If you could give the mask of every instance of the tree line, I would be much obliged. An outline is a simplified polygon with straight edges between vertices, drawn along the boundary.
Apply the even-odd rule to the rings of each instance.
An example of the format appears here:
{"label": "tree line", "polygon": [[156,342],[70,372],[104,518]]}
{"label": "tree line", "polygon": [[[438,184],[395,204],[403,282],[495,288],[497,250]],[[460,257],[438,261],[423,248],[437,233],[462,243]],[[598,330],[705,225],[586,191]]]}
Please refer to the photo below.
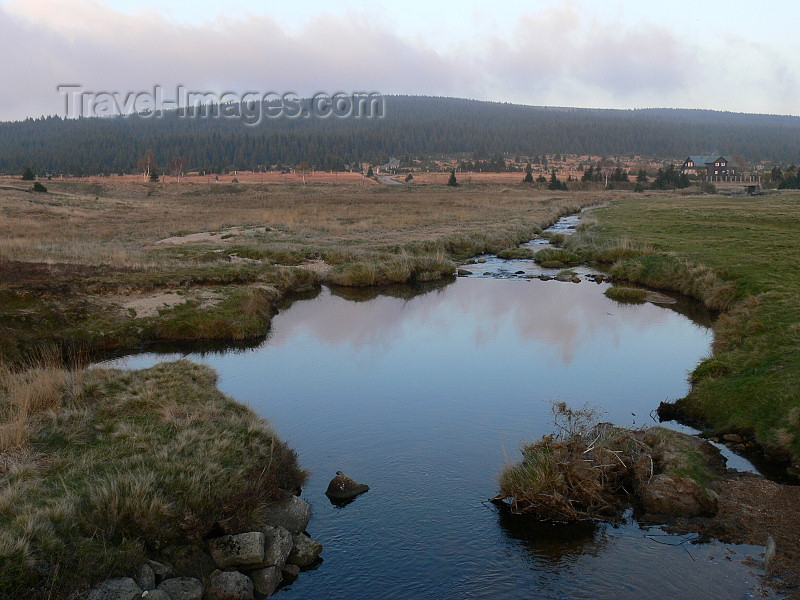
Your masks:
{"label": "tree line", "polygon": [[[305,161],[315,170],[343,170],[360,166],[362,162],[385,164],[391,156],[427,160],[450,156],[471,156],[460,165],[463,171],[499,171],[508,169],[504,156],[522,155],[548,169],[547,155],[566,154],[664,159],[711,151],[742,155],[753,161],[787,162],[800,160],[800,118],[693,110],[613,110],[548,108],[447,98],[387,96],[383,118],[295,118],[267,119],[255,126],[246,126],[239,120],[202,117],[186,118],[175,110],[152,119],[139,116],[69,119],[54,116],[0,123],[0,173],[19,174],[28,166],[39,175],[56,174],[86,175],[139,172],[139,162],[151,149],[158,160],[153,169],[163,173],[171,170],[219,173],[234,170],[263,170],[295,166]],[[168,164],[175,158],[181,158],[180,168]]]}

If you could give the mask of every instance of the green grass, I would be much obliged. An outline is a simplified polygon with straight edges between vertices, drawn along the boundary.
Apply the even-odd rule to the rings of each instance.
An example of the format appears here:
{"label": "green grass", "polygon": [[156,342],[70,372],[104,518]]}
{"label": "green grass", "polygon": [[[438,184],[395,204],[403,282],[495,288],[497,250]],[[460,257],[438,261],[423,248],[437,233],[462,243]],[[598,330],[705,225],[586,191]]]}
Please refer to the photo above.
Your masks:
{"label": "green grass", "polygon": [[533,250],[529,248],[518,247],[504,249],[496,254],[498,258],[509,260],[512,259],[528,259],[533,258],[534,254]]}
{"label": "green grass", "polygon": [[535,253],[534,260],[544,268],[561,268],[578,265],[582,262],[582,258],[577,254],[563,249],[553,248],[545,248]]}
{"label": "green grass", "polygon": [[800,342],[800,243],[800,195],[794,193],[750,198],[690,197],[663,194],[621,200],[593,212],[597,224],[571,241],[599,259],[618,255],[618,261],[611,270],[615,277],[694,296],[712,308],[724,311],[714,325],[713,356],[700,364],[692,375],[692,390],[677,404],[688,418],[700,420],[718,432],[739,431],[750,433],[772,458],[800,461]]}
{"label": "green grass", "polygon": [[141,560],[169,546],[200,542],[216,522],[228,531],[240,531],[260,525],[262,506],[280,496],[281,489],[294,490],[302,484],[306,474],[298,467],[295,453],[276,437],[267,424],[248,409],[218,391],[215,373],[209,368],[180,360],[140,371],[92,370],[75,372],[37,368],[18,374],[7,371],[0,387],[5,435],[15,423],[17,436],[3,435],[3,461],[0,467],[0,598],[65,598],[81,585],[126,573]]}
{"label": "green grass", "polygon": [[614,287],[607,288],[604,293],[607,297],[618,302],[625,303],[643,303],[647,295],[647,291],[640,288],[613,286]]}

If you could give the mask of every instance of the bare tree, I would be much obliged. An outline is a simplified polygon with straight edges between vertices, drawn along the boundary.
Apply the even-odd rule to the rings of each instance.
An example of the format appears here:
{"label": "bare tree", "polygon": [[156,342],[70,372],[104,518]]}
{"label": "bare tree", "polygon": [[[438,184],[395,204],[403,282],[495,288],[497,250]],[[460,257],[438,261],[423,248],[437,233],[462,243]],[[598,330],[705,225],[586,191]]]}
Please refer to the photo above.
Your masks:
{"label": "bare tree", "polygon": [[306,185],[306,177],[309,171],[309,166],[306,161],[302,161],[298,167],[297,166],[297,171],[300,175],[302,179],[303,185]]}
{"label": "bare tree", "polygon": [[170,174],[177,179],[175,180],[180,182],[180,178],[185,175],[185,166],[186,160],[181,156],[176,156],[171,159],[169,166]]}
{"label": "bare tree", "polygon": [[154,169],[156,164],[156,158],[152,149],[148,149],[146,152],[144,157],[137,162],[137,167],[140,173],[142,173],[144,180],[147,181]]}

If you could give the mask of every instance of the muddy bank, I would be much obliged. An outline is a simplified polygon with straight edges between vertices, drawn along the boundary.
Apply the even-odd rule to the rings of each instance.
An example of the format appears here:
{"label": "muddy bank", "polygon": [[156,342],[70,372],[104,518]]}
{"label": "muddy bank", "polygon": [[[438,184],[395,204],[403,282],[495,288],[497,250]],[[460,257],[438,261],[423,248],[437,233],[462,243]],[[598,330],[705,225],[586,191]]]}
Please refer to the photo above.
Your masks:
{"label": "muddy bank", "polygon": [[714,517],[672,518],[667,521],[667,529],[676,533],[698,533],[704,539],[715,539],[725,543],[762,545],[766,547],[766,582],[777,591],[791,598],[800,598],[800,537],[800,487],[773,482],[757,474],[728,471],[715,485],[718,501],[718,510]]}

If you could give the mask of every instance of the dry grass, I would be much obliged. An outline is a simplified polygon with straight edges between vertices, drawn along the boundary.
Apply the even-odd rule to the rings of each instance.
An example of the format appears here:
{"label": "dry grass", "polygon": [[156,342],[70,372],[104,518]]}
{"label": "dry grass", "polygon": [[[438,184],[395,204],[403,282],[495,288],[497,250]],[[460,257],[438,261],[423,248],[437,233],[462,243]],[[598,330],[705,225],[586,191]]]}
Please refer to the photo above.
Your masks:
{"label": "dry grass", "polygon": [[572,409],[562,402],[553,404],[554,421],[557,433],[543,437],[540,441],[523,447],[521,462],[506,465],[499,478],[500,492],[496,500],[516,514],[530,514],[539,518],[566,521],[617,518],[624,507],[632,505],[654,476],[662,473],[670,477],[684,477],[694,480],[707,495],[707,485],[717,480],[722,472],[714,456],[704,454],[704,443],[690,436],[658,427],[636,430],[617,427],[607,423],[597,423],[596,414],[590,408]]}
{"label": "dry grass", "polygon": [[637,467],[650,464],[650,460],[640,461],[648,449],[632,432],[605,424],[596,424],[596,413],[586,408],[579,410],[570,409],[565,403],[556,403],[553,407],[554,420],[559,433],[543,437],[541,441],[522,447],[522,461],[507,466],[500,475],[500,498],[510,502],[511,511],[521,514],[530,513],[542,518],[565,521],[615,517],[622,505],[631,501],[627,490],[633,490],[634,473]]}
{"label": "dry grass", "polygon": [[[597,193],[580,193],[557,198],[532,188],[466,185],[455,190],[430,186],[394,188],[356,185],[237,184],[197,182],[153,184],[113,177],[101,182],[50,181],[48,195],[3,189],[0,194],[0,357],[17,362],[33,344],[80,345],[92,354],[157,339],[254,339],[266,333],[274,306],[282,296],[326,282],[347,286],[365,286],[435,280],[455,274],[455,260],[484,252],[495,252],[526,241],[560,215],[600,201]],[[120,297],[177,292],[186,299],[155,316],[151,310],[140,315],[121,306]],[[257,293],[247,294],[250,287],[275,289],[266,307]],[[202,302],[207,286],[220,301]]]}

